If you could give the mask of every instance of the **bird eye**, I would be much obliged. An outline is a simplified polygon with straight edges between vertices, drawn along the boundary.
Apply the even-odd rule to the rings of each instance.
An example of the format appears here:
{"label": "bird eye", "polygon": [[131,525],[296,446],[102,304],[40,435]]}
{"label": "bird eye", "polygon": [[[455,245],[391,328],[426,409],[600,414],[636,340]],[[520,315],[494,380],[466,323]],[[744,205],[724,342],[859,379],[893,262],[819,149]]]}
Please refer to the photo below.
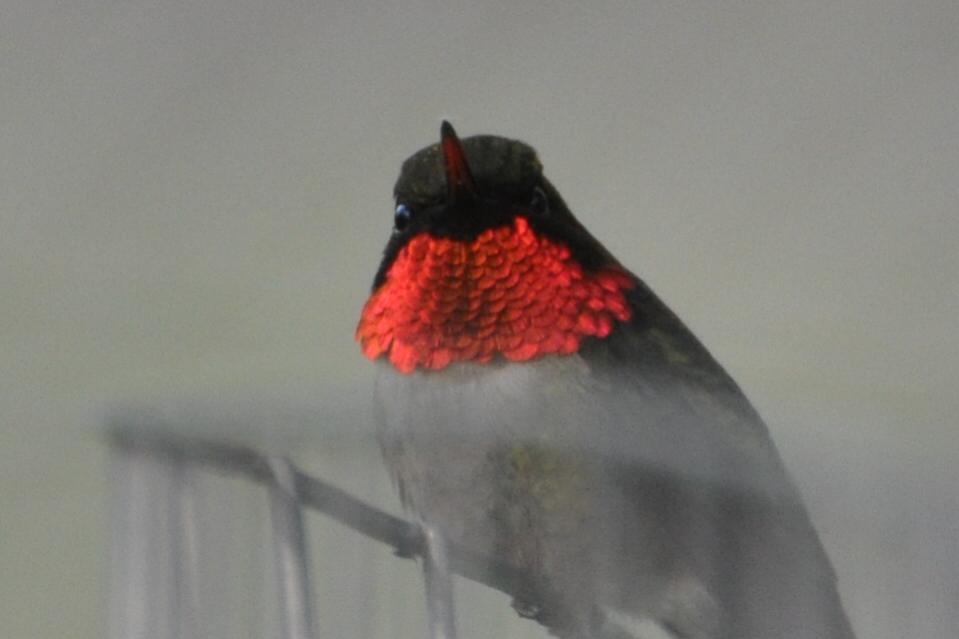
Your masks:
{"label": "bird eye", "polygon": [[532,196],[529,204],[532,214],[539,216],[544,216],[548,214],[549,210],[549,204],[548,199],[543,189],[537,186],[533,190]]}
{"label": "bird eye", "polygon": [[402,231],[407,227],[412,216],[412,212],[407,205],[401,203],[396,206],[394,216],[394,225],[397,231]]}

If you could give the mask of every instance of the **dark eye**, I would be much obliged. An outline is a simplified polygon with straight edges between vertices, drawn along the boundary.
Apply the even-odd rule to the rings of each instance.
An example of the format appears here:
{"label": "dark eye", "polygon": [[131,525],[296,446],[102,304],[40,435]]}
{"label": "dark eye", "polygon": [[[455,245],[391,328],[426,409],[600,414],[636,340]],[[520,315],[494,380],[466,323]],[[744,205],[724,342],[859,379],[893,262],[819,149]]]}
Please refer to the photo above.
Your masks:
{"label": "dark eye", "polygon": [[539,187],[534,187],[529,206],[532,213],[537,216],[546,216],[549,212],[549,203],[546,193]]}
{"label": "dark eye", "polygon": [[412,216],[412,212],[407,205],[401,203],[396,206],[394,216],[394,225],[396,230],[402,231],[407,227]]}

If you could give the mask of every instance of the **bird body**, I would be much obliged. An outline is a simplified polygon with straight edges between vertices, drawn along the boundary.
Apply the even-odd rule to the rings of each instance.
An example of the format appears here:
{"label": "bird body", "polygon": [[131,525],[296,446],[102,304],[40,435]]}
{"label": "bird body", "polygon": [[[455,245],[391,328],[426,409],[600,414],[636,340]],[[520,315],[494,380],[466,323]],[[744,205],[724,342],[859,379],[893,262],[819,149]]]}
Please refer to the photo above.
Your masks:
{"label": "bird body", "polygon": [[640,637],[653,623],[673,636],[694,639],[848,639],[853,636],[840,604],[831,566],[763,423],[734,382],[692,334],[640,279],[625,269],[578,223],[542,172],[534,151],[522,143],[488,135],[459,140],[446,122],[441,142],[419,152],[406,161],[396,186],[396,224],[356,333],[365,355],[379,361],[376,393],[382,449],[405,507],[456,545],[505,562],[528,578],[518,587],[514,607],[564,638]]}

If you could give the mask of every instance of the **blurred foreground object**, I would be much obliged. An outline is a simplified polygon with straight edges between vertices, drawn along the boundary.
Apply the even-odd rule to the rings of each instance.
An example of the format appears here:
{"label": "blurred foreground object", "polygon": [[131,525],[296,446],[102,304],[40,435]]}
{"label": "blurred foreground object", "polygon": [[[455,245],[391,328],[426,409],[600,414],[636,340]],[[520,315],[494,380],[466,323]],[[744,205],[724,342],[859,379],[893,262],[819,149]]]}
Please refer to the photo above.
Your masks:
{"label": "blurred foreground object", "polygon": [[[317,510],[370,539],[392,546],[396,555],[407,558],[424,555],[426,550],[419,527],[375,508],[328,483],[299,471],[288,459],[229,442],[183,436],[167,425],[129,417],[112,425],[109,434],[114,453],[112,480],[114,493],[109,614],[109,636],[114,639],[186,639],[236,636],[237,630],[225,622],[224,591],[235,585],[229,582],[224,565],[231,560],[220,546],[226,543],[223,533],[238,526],[235,510],[211,527],[209,503],[201,507],[203,491],[197,487],[210,476],[239,477],[265,486],[269,502],[274,574],[256,575],[242,586],[256,589],[249,601],[263,615],[271,606],[261,598],[273,592],[279,617],[272,628],[263,628],[258,636],[278,636],[284,639],[309,639],[316,636],[312,611],[307,542],[304,534],[303,509]],[[446,611],[451,601],[449,570],[511,595],[525,577],[493,557],[482,557],[454,545],[440,567],[445,574],[428,591],[431,610]],[[236,491],[219,491],[213,493],[219,497]],[[254,583],[265,578],[273,583],[265,585]],[[243,552],[255,553],[257,548],[246,547]],[[435,558],[423,556],[428,566]],[[251,632],[248,624],[239,631]]]}
{"label": "blurred foreground object", "polygon": [[[394,191],[396,202],[394,227],[356,333],[365,356],[378,361],[377,403],[382,447],[405,507],[423,523],[428,557],[444,557],[450,544],[501,561],[522,578],[510,587],[517,611],[569,639],[645,636],[652,630],[687,639],[851,639],[853,635],[839,599],[834,572],[764,425],[739,388],[684,325],[641,280],[624,268],[575,218],[542,172],[534,150],[520,142],[490,135],[460,139],[445,121],[440,140],[405,161]],[[435,636],[452,636],[453,623],[441,622]],[[453,611],[450,607],[432,615],[434,622]],[[437,581],[427,560],[427,582]]]}

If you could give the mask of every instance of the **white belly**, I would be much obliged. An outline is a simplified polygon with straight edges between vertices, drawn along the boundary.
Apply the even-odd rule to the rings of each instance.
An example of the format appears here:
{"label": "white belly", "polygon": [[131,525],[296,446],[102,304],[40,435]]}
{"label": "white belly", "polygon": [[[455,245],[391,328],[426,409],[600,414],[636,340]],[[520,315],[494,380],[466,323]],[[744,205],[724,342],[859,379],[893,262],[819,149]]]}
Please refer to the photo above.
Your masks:
{"label": "white belly", "polygon": [[376,382],[384,456],[396,479],[406,507],[438,529],[454,543],[510,563],[551,587],[559,585],[575,600],[601,602],[634,610],[653,610],[663,605],[662,595],[684,570],[679,564],[678,554],[654,516],[641,516],[635,494],[628,494],[611,480],[606,466],[608,445],[592,445],[609,435],[608,415],[594,404],[610,396],[609,388],[599,388],[580,357],[538,359],[535,363],[452,367],[440,375],[427,373],[401,375],[384,365]]}
{"label": "white belly", "polygon": [[[401,375],[385,364],[379,372],[376,396],[384,455],[398,483],[405,505],[420,517],[441,525],[450,537],[474,545],[478,551],[489,552],[506,531],[494,528],[508,526],[511,514],[503,512],[504,502],[516,501],[526,482],[542,482],[543,464],[563,464],[551,474],[556,478],[569,469],[570,456],[557,454],[571,438],[588,424],[588,389],[576,380],[588,379],[585,365],[579,357],[549,358],[525,365],[455,365],[439,374],[426,372]],[[571,489],[571,485],[537,487],[544,499],[558,495],[545,495],[545,490]]]}

